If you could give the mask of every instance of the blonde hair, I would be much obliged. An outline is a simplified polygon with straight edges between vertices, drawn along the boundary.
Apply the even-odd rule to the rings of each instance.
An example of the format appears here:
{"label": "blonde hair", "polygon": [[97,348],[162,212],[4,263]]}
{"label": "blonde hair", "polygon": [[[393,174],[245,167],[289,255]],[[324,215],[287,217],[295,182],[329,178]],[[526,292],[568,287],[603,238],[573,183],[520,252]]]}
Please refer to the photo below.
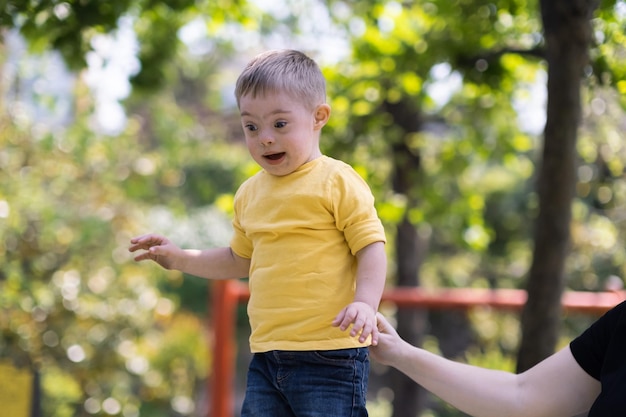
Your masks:
{"label": "blonde hair", "polygon": [[283,92],[298,100],[302,101],[304,105],[313,109],[326,101],[326,84],[325,79],[317,63],[300,51],[292,50],[271,50],[258,55],[251,60],[237,79],[235,90],[235,96],[239,107],[241,97],[248,95],[255,97],[269,93]]}

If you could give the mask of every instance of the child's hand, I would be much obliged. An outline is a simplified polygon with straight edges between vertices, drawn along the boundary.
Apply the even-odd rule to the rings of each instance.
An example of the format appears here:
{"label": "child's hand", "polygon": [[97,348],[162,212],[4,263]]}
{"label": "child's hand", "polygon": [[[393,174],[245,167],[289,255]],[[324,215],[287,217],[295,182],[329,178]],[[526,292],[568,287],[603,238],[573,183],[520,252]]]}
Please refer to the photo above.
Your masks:
{"label": "child's hand", "polygon": [[134,258],[135,261],[151,260],[157,263],[166,269],[179,269],[175,264],[180,257],[182,250],[172,243],[166,238],[162,236],[153,234],[147,234],[131,239],[129,249],[130,252],[134,252],[140,250],[146,250]]}
{"label": "child's hand", "polygon": [[372,346],[378,343],[379,332],[376,323],[376,312],[369,304],[362,302],[353,302],[341,310],[332,322],[332,326],[338,327],[344,332],[352,323],[352,328],[349,335],[353,337],[359,335],[359,342],[364,343],[371,334]]}

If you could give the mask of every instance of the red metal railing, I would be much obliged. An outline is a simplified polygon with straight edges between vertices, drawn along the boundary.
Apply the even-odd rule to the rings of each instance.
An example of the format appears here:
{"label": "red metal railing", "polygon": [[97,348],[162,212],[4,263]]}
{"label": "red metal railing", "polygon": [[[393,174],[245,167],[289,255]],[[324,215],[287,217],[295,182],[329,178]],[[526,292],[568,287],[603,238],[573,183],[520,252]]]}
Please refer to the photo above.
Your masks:
{"label": "red metal railing", "polygon": [[[211,380],[209,386],[209,417],[232,417],[234,404],[234,368],[236,309],[238,303],[247,301],[249,297],[247,284],[232,280],[214,281],[212,289],[213,361]],[[397,287],[388,289],[384,292],[382,300],[403,307],[419,307],[435,309],[468,308],[478,306],[489,306],[497,309],[510,310],[520,310],[526,302],[526,294],[525,290],[507,289],[494,290],[461,288],[433,290],[411,287],[405,288]],[[571,291],[563,293],[562,302],[564,311],[599,315],[626,299],[626,291],[594,292],[576,292]]]}

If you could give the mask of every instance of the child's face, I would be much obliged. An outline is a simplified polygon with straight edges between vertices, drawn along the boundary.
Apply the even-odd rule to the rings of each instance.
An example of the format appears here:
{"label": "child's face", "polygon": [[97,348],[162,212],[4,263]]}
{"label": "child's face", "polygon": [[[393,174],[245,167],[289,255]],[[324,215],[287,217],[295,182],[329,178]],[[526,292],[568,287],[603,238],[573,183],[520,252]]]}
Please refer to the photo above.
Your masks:
{"label": "child's face", "polygon": [[253,97],[249,95],[241,97],[239,104],[242,124],[248,149],[252,157],[262,168],[272,175],[283,176],[292,173],[302,165],[320,156],[319,143],[320,130],[327,122],[330,112],[330,107],[324,103],[313,110],[308,109],[297,100],[284,93],[268,93],[261,96]]}

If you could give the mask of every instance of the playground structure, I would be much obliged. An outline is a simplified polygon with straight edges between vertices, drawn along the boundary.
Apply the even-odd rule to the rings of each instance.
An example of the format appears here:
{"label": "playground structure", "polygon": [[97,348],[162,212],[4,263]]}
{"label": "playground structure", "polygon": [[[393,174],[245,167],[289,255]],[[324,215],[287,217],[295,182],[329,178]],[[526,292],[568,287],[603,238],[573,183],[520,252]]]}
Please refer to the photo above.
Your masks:
{"label": "playground structure", "polygon": [[[248,284],[234,280],[214,281],[211,300],[213,323],[213,364],[209,392],[210,403],[208,417],[233,417],[234,396],[233,389],[234,385],[236,309],[238,304],[249,300]],[[479,306],[486,306],[501,310],[519,310],[524,306],[527,296],[526,291],[514,289],[494,289],[453,288],[434,290],[429,290],[417,287],[398,287],[386,289],[381,301],[393,303],[400,307],[435,309],[466,309]],[[564,312],[577,312],[599,316],[626,298],[626,291],[588,292],[567,291],[563,294],[562,303]]]}

